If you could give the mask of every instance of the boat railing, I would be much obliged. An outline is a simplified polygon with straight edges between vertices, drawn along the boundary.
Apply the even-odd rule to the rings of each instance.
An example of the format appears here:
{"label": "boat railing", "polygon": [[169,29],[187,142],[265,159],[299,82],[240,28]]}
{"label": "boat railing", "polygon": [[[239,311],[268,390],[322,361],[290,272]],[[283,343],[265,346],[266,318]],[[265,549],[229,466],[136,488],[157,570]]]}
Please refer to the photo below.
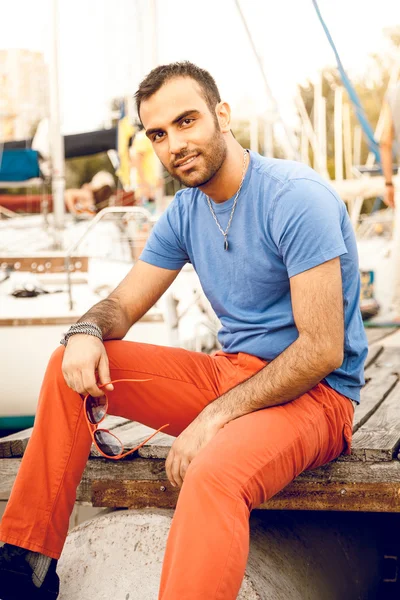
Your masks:
{"label": "boat railing", "polygon": [[132,206],[121,207],[120,205],[116,207],[107,207],[101,210],[90,222],[88,226],[80,237],[72,243],[66,252],[64,261],[67,280],[69,303],[70,310],[73,310],[72,286],[71,273],[71,260],[74,253],[85,238],[95,227],[105,217],[111,214],[128,214],[139,217],[151,224],[155,222],[156,218],[146,209],[142,207]]}

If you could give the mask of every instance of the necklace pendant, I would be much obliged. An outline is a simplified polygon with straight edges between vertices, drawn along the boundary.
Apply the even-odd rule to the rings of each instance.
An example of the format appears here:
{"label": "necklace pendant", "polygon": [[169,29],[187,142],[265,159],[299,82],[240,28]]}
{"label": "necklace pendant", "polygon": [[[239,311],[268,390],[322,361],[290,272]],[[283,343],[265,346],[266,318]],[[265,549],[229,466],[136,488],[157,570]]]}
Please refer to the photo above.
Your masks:
{"label": "necklace pendant", "polygon": [[229,247],[227,238],[225,238],[224,245],[224,250],[227,251]]}

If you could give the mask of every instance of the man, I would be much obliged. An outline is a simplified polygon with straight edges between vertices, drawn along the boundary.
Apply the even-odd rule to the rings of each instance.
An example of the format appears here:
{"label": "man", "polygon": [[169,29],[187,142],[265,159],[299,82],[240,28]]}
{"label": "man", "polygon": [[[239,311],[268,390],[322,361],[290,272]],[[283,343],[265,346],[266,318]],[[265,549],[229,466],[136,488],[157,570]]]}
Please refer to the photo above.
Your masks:
{"label": "man", "polygon": [[393,235],[392,254],[392,269],[393,291],[392,300],[393,322],[400,323],[400,207],[396,205],[395,198],[395,188],[393,182],[393,150],[400,156],[400,82],[396,87],[389,91],[383,106],[384,125],[380,143],[380,147],[383,173],[385,178],[385,192],[384,201],[387,206],[395,209],[395,219]]}
{"label": "man", "polygon": [[[185,185],[157,223],[138,262],[113,293],[82,317],[86,333],[76,326],[69,332],[67,346],[54,352],[43,382],[35,426],[0,527],[0,539],[6,542],[7,561],[0,563],[4,575],[13,581],[6,564],[21,565],[27,548],[27,560],[51,560],[52,574],[63,547],[78,486],[92,442],[84,419],[81,395],[103,396],[98,386],[121,378],[152,379],[147,382],[108,384],[109,414],[126,416],[157,429],[168,422],[167,432],[176,436],[165,465],[169,482],[181,489],[167,545],[159,593],[159,600],[235,600],[243,578],[248,554],[250,511],[273,496],[304,470],[324,464],[350,449],[354,403],[359,402],[367,346],[359,309],[360,284],[355,239],[344,204],[317,173],[300,163],[263,158],[242,148],[231,134],[230,107],[221,100],[216,85],[209,73],[188,62],[157,67],[144,79],[136,95],[137,107],[147,135],[164,167]],[[131,326],[158,300],[188,261],[192,263],[222,324],[219,338],[223,349],[212,356],[182,350],[121,341]],[[0,598],[13,598],[0,585]],[[40,598],[56,597],[43,593]]]}

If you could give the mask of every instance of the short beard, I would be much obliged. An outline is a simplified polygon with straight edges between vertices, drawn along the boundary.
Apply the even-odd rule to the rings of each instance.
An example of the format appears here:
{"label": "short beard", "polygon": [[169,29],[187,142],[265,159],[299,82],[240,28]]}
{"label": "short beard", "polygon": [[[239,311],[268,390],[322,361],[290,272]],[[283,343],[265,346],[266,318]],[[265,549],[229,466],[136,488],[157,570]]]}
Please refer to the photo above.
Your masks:
{"label": "short beard", "polygon": [[177,175],[175,171],[168,170],[172,177],[176,179],[185,186],[191,188],[204,186],[212,179],[220,169],[226,158],[227,154],[227,146],[223,135],[216,126],[209,144],[206,145],[205,149],[192,149],[185,153],[174,158],[177,160],[181,160],[187,155],[193,154],[194,152],[204,159],[204,167],[200,170],[196,170],[192,173]]}

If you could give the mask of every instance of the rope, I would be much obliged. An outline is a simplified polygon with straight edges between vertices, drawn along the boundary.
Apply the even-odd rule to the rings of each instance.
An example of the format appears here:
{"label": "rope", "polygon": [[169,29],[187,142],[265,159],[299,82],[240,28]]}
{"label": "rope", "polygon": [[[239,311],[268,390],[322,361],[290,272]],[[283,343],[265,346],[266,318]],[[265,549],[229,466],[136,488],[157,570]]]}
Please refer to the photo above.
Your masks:
{"label": "rope", "polygon": [[323,19],[316,0],[312,0],[315,10],[326,35],[335,55],[341,79],[352,103],[361,126],[370,150],[374,155],[377,163],[381,165],[379,146],[374,137],[373,131],[369,123],[355,89],[350,81],[345,71],[337,50],[326,24]]}

